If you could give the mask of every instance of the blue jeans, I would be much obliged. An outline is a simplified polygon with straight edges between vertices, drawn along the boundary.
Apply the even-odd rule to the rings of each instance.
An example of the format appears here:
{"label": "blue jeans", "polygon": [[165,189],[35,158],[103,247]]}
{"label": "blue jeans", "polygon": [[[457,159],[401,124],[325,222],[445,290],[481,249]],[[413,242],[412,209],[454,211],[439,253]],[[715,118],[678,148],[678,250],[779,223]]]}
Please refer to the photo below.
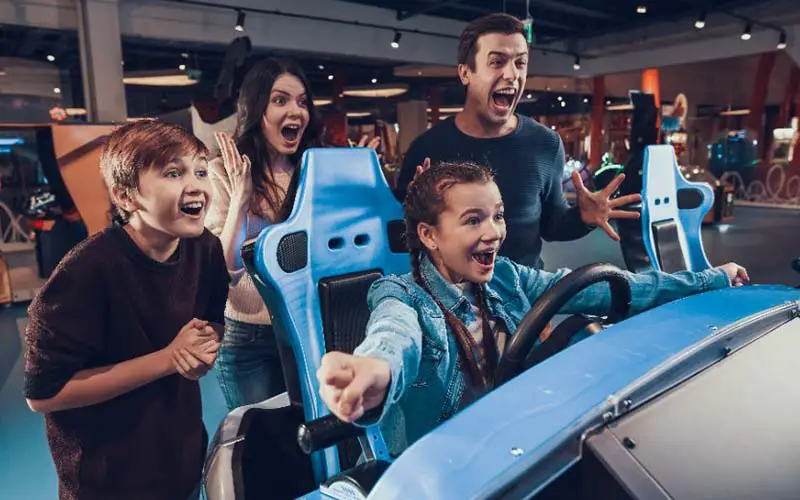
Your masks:
{"label": "blue jeans", "polygon": [[216,373],[229,410],[245,405],[261,402],[285,391],[285,383],[273,328],[269,325],[252,324],[225,318],[225,331],[220,350],[216,363]]}

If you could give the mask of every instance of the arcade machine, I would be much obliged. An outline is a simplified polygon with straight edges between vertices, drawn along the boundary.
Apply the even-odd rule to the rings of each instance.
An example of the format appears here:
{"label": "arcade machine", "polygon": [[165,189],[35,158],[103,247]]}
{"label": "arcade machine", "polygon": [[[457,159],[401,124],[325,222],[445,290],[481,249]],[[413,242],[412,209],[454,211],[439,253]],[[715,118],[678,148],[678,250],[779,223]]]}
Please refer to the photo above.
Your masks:
{"label": "arcade machine", "polygon": [[798,117],[792,119],[790,127],[773,129],[773,141],[771,155],[771,164],[792,164],[794,157],[794,152],[800,139],[800,131],[798,131]]}
{"label": "arcade machine", "polygon": [[716,178],[721,178],[727,173],[734,173],[740,176],[745,187],[756,178],[757,152],[757,139],[748,130],[728,130],[721,132],[713,143],[708,146],[709,152],[709,170]]}
{"label": "arcade machine", "polygon": [[113,125],[61,124],[0,126],[0,227],[3,238],[0,244],[0,303],[29,302],[67,252],[83,239],[107,226],[110,221],[110,201],[98,167],[100,150]]}
{"label": "arcade machine", "polygon": [[[778,165],[782,168],[786,182],[777,188],[779,197],[790,198],[800,196],[800,190],[797,186],[797,181],[792,179],[800,179],[800,158],[797,158],[795,153],[798,151],[798,143],[800,143],[800,132],[798,129],[798,118],[794,117],[789,128],[781,128],[773,130],[773,140],[770,166]],[[767,181],[770,181],[768,173]]]}

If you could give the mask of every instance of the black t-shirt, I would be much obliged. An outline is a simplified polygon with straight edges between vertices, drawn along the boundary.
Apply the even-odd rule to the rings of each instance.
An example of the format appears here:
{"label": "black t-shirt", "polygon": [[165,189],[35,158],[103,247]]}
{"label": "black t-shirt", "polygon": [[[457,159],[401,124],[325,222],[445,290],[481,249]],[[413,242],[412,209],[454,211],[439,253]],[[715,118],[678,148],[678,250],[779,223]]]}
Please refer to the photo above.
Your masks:
{"label": "black t-shirt", "polygon": [[[25,396],[30,399],[47,399],[56,395],[77,372],[85,369],[110,365],[146,355],[168,346],[183,326],[194,317],[222,324],[229,280],[220,241],[207,230],[197,238],[183,239],[173,257],[164,263],[152,260],[139,249],[122,227],[112,226],[80,243],[62,261],[29,307],[30,322],[26,334]],[[186,498],[200,480],[207,439],[202,417],[199,383],[174,374],[102,403],[85,407],[45,414],[46,431],[59,479],[59,498],[64,499],[139,499],[168,500]]]}
{"label": "black t-shirt", "polygon": [[398,179],[396,195],[402,200],[418,166],[428,157],[432,164],[444,161],[470,161],[488,166],[494,171],[497,183],[504,201],[508,235],[500,253],[515,261],[532,266],[538,265],[542,246],[542,239],[550,241],[565,241],[577,239],[591,231],[581,220],[577,208],[570,208],[564,199],[561,185],[565,162],[563,144],[557,133],[526,116],[518,115],[518,126],[512,133],[498,138],[476,138],[466,135],[457,128],[454,119],[444,120],[414,140],[405,157]]}

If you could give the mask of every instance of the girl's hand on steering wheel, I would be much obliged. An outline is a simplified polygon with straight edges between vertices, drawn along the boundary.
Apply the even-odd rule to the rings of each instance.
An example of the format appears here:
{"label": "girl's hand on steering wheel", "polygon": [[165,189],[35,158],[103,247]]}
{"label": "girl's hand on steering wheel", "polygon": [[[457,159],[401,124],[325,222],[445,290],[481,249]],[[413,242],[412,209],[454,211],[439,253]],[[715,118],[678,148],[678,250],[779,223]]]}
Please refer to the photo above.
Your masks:
{"label": "girl's hand on steering wheel", "polygon": [[724,271],[729,279],[731,286],[738,287],[750,282],[749,276],[745,268],[735,263],[728,263],[717,267]]}
{"label": "girl's hand on steering wheel", "polygon": [[384,399],[391,380],[391,369],[387,362],[378,358],[355,356],[339,352],[331,352],[324,356],[317,374],[320,385],[320,396],[333,414],[344,422],[351,423],[362,417],[365,412],[381,405]]}

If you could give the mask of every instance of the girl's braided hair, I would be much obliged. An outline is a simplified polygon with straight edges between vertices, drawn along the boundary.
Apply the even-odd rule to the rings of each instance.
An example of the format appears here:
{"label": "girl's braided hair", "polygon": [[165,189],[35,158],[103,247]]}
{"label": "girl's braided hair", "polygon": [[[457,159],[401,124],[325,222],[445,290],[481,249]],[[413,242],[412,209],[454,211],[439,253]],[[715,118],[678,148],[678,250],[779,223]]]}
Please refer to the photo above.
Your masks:
{"label": "girl's braided hair", "polygon": [[483,286],[475,284],[474,288],[483,323],[483,348],[485,360],[484,369],[475,353],[476,345],[472,335],[464,323],[448,310],[432,292],[420,270],[420,252],[429,252],[418,237],[418,227],[421,222],[436,226],[440,214],[446,210],[447,206],[445,195],[447,190],[458,184],[494,182],[494,176],[487,167],[469,162],[447,162],[438,164],[419,174],[409,186],[404,205],[406,228],[405,240],[410,254],[413,278],[434,300],[442,311],[459,348],[459,358],[474,386],[489,389],[493,384],[493,374],[497,364],[498,352],[495,339],[489,323],[489,313],[486,304]]}

